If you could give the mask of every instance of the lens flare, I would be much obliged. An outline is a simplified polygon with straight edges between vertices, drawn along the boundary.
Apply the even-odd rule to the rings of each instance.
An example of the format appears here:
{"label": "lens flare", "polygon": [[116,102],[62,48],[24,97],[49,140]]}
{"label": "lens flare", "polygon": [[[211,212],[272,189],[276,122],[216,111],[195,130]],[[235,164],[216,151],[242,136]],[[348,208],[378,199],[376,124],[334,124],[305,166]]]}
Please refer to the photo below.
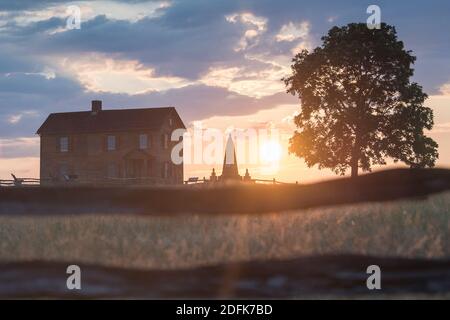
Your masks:
{"label": "lens flare", "polygon": [[280,144],[276,141],[267,141],[263,143],[262,144],[260,148],[260,158],[263,163],[277,163],[280,161],[282,154],[282,148]]}

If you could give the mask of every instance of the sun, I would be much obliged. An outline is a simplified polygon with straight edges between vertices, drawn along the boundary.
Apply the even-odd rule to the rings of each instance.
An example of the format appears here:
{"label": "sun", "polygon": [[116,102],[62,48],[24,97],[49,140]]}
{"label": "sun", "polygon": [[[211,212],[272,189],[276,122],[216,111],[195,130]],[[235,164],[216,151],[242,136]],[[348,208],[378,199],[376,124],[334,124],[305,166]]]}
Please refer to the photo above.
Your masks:
{"label": "sun", "polygon": [[263,163],[277,163],[280,161],[282,154],[282,148],[280,144],[276,141],[270,140],[269,141],[263,142],[260,148],[260,158]]}

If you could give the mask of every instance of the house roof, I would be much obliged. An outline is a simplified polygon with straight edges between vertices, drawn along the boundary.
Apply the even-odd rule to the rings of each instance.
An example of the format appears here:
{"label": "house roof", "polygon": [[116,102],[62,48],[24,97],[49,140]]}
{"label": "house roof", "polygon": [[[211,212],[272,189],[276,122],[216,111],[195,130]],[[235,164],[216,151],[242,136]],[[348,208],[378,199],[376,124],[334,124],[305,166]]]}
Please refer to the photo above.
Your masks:
{"label": "house roof", "polygon": [[182,128],[186,128],[174,107],[163,107],[161,108],[122,109],[102,110],[95,114],[91,111],[76,112],[56,113],[50,114],[41,126],[36,133],[41,134],[76,133],[89,133],[136,130],[155,129],[159,128],[171,114],[175,123],[175,127]]}

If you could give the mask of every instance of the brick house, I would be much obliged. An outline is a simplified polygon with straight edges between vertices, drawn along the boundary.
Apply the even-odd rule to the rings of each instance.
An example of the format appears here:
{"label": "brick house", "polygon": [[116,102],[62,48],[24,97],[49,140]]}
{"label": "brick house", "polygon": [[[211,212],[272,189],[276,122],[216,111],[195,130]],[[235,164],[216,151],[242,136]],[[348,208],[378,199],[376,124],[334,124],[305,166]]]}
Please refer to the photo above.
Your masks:
{"label": "brick house", "polygon": [[171,134],[173,130],[185,127],[175,108],[171,107],[157,108],[102,110],[102,101],[92,101],[92,110],[80,112],[52,113],[48,117],[37,131],[40,136],[40,176],[42,184],[64,183],[68,181],[72,183],[101,183],[152,184],[183,184],[183,164],[175,165],[171,160],[171,154],[172,146],[179,142],[171,142]]}

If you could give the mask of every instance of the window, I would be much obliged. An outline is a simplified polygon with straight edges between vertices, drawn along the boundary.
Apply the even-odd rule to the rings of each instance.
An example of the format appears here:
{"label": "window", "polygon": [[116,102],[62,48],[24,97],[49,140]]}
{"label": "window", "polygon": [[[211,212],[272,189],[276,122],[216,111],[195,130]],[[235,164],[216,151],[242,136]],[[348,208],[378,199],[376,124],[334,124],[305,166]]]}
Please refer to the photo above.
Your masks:
{"label": "window", "polygon": [[147,149],[148,147],[148,135],[146,134],[140,134],[139,137],[139,148],[142,149]]}
{"label": "window", "polygon": [[108,136],[107,137],[107,150],[110,151],[116,150],[116,137],[114,135],[110,135]]}
{"label": "window", "polygon": [[169,126],[172,126],[173,125],[173,121],[172,118],[169,118]]}
{"label": "window", "polygon": [[59,142],[60,152],[68,152],[69,148],[69,138],[67,137],[60,137]]}

